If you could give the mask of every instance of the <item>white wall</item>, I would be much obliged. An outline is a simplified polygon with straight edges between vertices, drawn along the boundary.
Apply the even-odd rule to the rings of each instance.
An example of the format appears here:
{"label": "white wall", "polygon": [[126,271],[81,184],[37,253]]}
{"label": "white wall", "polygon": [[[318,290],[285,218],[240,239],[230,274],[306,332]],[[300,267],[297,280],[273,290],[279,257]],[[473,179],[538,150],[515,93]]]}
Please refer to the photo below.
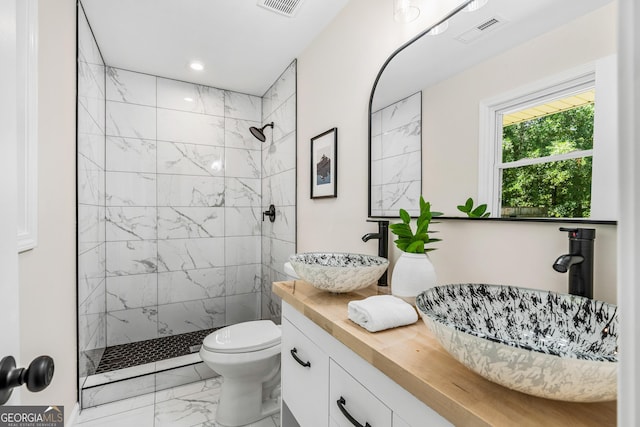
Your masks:
{"label": "white wall", "polygon": [[76,231],[75,222],[75,95],[76,76],[75,65],[75,0],[43,1],[39,1],[39,65],[38,222],[38,247],[20,255],[20,292],[21,360],[26,364],[39,355],[48,354],[55,360],[55,374],[50,387],[39,393],[31,393],[25,390],[22,394],[23,404],[64,405],[68,416],[76,403],[76,283],[75,250]]}
{"label": "white wall", "polygon": [[[393,22],[392,0],[351,0],[329,26],[301,55],[298,62],[298,217],[298,252],[314,250],[334,250],[376,253],[377,245],[375,241],[363,243],[360,236],[378,229],[375,224],[367,223],[368,183],[368,105],[370,93],[375,77],[388,56],[403,43],[444,15],[458,2],[449,0],[441,2],[424,2],[420,19],[408,25]],[[338,127],[338,199],[310,199],[309,177],[310,169],[310,139],[334,126]]]}
{"label": "white wall", "polygon": [[[298,252],[318,250],[348,251],[376,254],[376,242],[363,243],[360,238],[364,233],[376,231],[376,225],[367,223],[367,129],[368,101],[375,76],[385,60],[400,44],[428,24],[428,20],[445,13],[427,16],[414,25],[404,26],[393,21],[390,0],[352,0],[332,23],[299,58],[298,67],[299,104],[298,109]],[[438,245],[441,249],[431,254],[441,283],[468,281],[513,284],[529,287],[567,291],[567,276],[554,272],[551,267],[554,259],[568,249],[567,235],[558,231],[559,224],[492,222],[469,222],[453,220],[436,225],[443,241]],[[334,126],[338,126],[338,199],[309,200],[309,139]],[[594,298],[616,302],[616,226],[597,226]],[[395,248],[390,258],[394,261],[399,254]]]}

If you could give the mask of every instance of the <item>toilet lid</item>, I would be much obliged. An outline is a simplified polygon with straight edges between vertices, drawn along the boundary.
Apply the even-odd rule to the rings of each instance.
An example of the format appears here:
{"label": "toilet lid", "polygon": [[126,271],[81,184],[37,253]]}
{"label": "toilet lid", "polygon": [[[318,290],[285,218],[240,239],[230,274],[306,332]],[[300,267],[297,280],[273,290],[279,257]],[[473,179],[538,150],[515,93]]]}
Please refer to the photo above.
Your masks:
{"label": "toilet lid", "polygon": [[281,338],[281,328],[270,320],[260,320],[244,322],[222,328],[208,335],[203,341],[203,345],[206,350],[222,353],[236,353],[256,351],[271,347],[279,343]]}

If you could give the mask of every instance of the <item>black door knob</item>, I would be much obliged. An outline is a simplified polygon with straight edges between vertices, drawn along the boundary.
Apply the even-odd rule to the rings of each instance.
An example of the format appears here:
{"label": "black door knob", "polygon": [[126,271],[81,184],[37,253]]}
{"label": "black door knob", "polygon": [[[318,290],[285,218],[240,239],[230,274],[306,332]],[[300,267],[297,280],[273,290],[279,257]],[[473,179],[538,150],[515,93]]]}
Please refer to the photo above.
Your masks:
{"label": "black door knob", "polygon": [[13,388],[26,384],[28,390],[32,392],[38,392],[44,390],[51,382],[54,372],[54,363],[52,358],[48,356],[39,356],[31,362],[28,368],[16,368],[15,359],[11,356],[6,356],[0,362],[0,406],[8,401],[11,395]]}

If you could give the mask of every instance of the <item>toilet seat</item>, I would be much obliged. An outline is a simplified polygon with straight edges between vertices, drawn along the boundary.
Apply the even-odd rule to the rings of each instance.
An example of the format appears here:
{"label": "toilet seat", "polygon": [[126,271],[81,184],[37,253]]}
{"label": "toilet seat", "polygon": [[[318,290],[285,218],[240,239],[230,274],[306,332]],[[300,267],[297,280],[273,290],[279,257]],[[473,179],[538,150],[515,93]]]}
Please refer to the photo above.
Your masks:
{"label": "toilet seat", "polygon": [[236,324],[222,328],[208,335],[203,342],[203,348],[208,352],[235,354],[240,353],[254,352],[269,348],[278,345],[281,339],[281,328],[269,320],[261,320],[257,321],[250,321]]}

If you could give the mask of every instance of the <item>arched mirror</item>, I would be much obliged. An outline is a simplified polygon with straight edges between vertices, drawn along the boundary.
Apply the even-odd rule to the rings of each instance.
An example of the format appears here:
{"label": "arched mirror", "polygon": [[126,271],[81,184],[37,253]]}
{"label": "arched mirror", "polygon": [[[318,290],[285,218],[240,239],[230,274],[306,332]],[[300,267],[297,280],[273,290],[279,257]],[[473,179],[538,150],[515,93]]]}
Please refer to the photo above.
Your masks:
{"label": "arched mirror", "polygon": [[489,0],[479,9],[469,12],[466,1],[444,19],[447,23],[420,35],[394,53],[381,69],[371,93],[370,114],[369,217],[397,217],[401,207],[415,215],[420,194],[447,217],[467,218],[467,200],[472,199],[472,212],[478,205],[487,204],[481,215],[489,218],[609,222],[617,220],[617,139],[616,0],[580,0],[516,2],[512,0]]}

